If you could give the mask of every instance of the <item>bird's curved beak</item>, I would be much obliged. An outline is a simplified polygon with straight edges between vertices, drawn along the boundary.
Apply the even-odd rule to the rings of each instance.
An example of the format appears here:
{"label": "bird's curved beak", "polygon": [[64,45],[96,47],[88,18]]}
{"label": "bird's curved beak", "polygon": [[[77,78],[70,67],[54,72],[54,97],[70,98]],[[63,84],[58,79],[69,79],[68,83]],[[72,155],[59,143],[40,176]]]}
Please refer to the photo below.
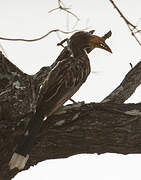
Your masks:
{"label": "bird's curved beak", "polygon": [[105,43],[105,39],[101,37],[94,35],[92,35],[89,42],[89,46],[93,48],[100,48],[105,50],[111,53],[112,53],[112,51],[109,46]]}

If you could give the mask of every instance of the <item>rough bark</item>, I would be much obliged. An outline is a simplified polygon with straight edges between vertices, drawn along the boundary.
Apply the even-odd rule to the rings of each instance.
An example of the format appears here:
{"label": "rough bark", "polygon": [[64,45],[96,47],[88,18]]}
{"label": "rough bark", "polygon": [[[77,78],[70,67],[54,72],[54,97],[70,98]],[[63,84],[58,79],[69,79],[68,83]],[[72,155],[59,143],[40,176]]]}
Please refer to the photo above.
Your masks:
{"label": "rough bark", "polygon": [[124,102],[134,93],[136,89],[141,83],[141,60],[136,66],[129,71],[119,86],[108,96],[101,102],[103,103],[108,102],[108,103],[110,102],[115,103],[119,103],[119,104]]}
{"label": "rough bark", "polygon": [[[131,70],[131,74],[134,70],[134,73],[124,79],[124,84],[130,82],[130,93],[127,96],[126,88],[129,86],[125,86],[125,95],[121,97],[120,93],[113,94],[112,98],[116,97],[113,103],[105,103],[97,104],[93,103],[87,104],[79,103],[63,107],[55,114],[43,123],[41,130],[34,147],[31,153],[30,158],[25,168],[26,169],[46,159],[65,158],[75,154],[84,153],[102,153],[109,152],[126,154],[131,153],[141,153],[141,123],[140,119],[141,113],[141,108],[140,104],[117,104],[125,101],[134,91],[141,81],[141,71],[138,70],[139,63],[135,68]],[[20,138],[36,107],[37,96],[38,96],[40,86],[50,71],[50,67],[44,67],[36,74],[32,76],[25,74],[14,65],[6,58],[1,53],[0,56],[0,127],[0,180],[9,180],[16,175],[19,171],[16,169],[9,171],[8,163]],[[61,56],[68,56],[67,51],[64,51]],[[59,56],[55,63],[61,58]],[[132,75],[136,72],[136,77]],[[122,101],[119,101],[120,97]]]}

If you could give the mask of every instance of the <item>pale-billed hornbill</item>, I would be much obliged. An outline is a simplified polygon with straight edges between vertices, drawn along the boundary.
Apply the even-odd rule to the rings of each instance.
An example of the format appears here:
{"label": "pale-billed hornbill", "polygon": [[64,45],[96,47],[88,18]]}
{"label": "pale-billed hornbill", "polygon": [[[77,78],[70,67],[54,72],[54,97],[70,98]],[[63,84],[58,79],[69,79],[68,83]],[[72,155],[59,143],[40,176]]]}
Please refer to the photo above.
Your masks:
{"label": "pale-billed hornbill", "polygon": [[56,111],[68,100],[76,93],[81,86],[86,80],[90,72],[90,64],[89,59],[87,55],[92,49],[96,48],[100,48],[110,52],[112,52],[108,45],[104,42],[108,37],[108,32],[106,36],[101,37],[94,35],[90,32],[80,31],[71,36],[69,40],[68,39],[68,44],[67,49],[63,53],[61,57],[56,64],[53,65],[52,68],[44,82],[40,90],[39,98],[37,102],[36,111],[30,121],[26,129],[20,144],[19,142],[16,149],[9,163],[10,169],[17,168],[20,170],[23,169],[28,159],[36,138],[39,132],[44,119],[49,117]]}

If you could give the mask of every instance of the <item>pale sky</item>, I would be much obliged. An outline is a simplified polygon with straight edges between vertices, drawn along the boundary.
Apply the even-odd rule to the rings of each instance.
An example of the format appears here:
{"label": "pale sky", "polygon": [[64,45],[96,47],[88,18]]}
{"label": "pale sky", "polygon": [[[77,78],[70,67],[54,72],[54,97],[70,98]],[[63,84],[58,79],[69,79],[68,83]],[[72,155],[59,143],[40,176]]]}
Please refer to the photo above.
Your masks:
{"label": "pale sky", "polygon": [[[64,0],[65,5],[72,8],[72,12],[76,13],[80,19],[75,29],[83,29],[87,27],[91,27],[88,29],[96,29],[95,34],[99,35],[103,35],[110,30],[113,32],[112,37],[107,40],[107,44],[112,48],[113,54],[107,52],[99,49],[93,50],[89,56],[91,63],[92,72],[87,81],[79,91],[74,95],[73,99],[76,101],[95,102],[99,102],[119,85],[127,73],[131,68],[129,64],[131,62],[133,66],[141,60],[141,48],[130,34],[129,30],[124,22],[108,0],[89,0],[85,1],[75,0]],[[133,180],[140,179],[141,175],[140,171],[141,155],[127,155],[111,154],[107,153],[99,156],[95,154],[88,155],[84,154],[73,156],[65,159],[55,160],[48,160],[38,164],[34,168],[32,167],[27,171],[22,172],[16,176],[13,180],[37,179],[46,180],[70,180],[74,179],[89,180],[126,180],[124,179]],[[20,1],[22,0],[0,0],[1,4],[0,15],[1,21],[1,27],[0,36],[12,38],[22,38],[29,39],[41,36],[53,29],[60,29],[66,31],[72,31],[76,21],[74,17],[58,10],[51,13],[47,12],[57,6],[57,0],[29,0]],[[30,43],[20,42],[0,41],[9,59],[27,74],[35,74],[41,67],[51,65],[63,48],[57,47],[56,44],[61,41],[54,32],[46,38],[40,41]],[[121,10],[134,24],[140,23],[141,28],[141,19],[139,23],[141,17],[141,0],[136,0],[132,1],[126,0],[114,0]],[[126,102],[140,102],[141,100],[140,86],[131,98]],[[59,33],[61,40],[70,36]]]}

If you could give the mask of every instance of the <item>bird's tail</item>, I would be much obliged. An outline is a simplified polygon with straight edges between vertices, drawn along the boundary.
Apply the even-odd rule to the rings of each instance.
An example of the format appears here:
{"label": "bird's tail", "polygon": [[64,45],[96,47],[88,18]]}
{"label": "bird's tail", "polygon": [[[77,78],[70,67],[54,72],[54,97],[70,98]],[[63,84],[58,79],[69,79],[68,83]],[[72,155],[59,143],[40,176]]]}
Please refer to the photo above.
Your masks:
{"label": "bird's tail", "polygon": [[42,113],[36,112],[33,116],[29,123],[21,140],[19,144],[18,144],[16,149],[9,163],[9,166],[10,170],[16,168],[18,168],[20,170],[24,168],[29,158],[29,154],[32,149],[33,146],[37,135],[38,135],[43,119],[43,115],[40,114]]}
{"label": "bird's tail", "polygon": [[21,155],[17,153],[14,153],[9,163],[10,170],[16,168],[18,168],[20,170],[24,169],[25,166],[29,158],[29,155],[26,155],[26,157]]}

